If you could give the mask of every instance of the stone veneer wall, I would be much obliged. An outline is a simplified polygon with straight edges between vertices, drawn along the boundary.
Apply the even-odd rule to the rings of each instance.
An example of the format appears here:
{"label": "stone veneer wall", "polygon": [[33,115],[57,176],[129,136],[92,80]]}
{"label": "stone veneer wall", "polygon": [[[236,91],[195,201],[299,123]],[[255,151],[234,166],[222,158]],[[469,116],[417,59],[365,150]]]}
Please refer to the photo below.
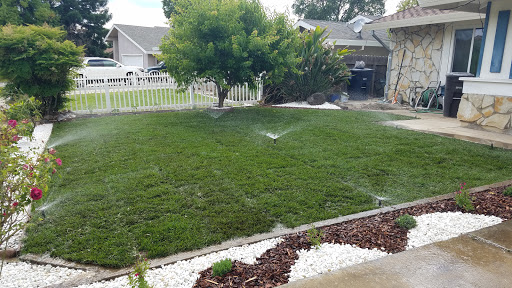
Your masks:
{"label": "stone veneer wall", "polygon": [[464,94],[460,103],[457,118],[462,121],[472,123],[483,126],[488,126],[501,129],[510,129],[512,126],[512,97],[475,94]]}
{"label": "stone veneer wall", "polygon": [[392,99],[396,93],[395,88],[398,79],[398,75],[404,49],[406,50],[401,72],[404,76],[404,79],[400,81],[397,89],[402,97],[403,101],[408,101],[411,92],[415,91],[415,87],[420,87],[417,91],[418,94],[429,85],[430,81],[439,81],[439,74],[441,63],[444,33],[444,25],[435,24],[427,25],[390,29],[392,43],[394,44],[390,78],[389,82],[388,99]]}

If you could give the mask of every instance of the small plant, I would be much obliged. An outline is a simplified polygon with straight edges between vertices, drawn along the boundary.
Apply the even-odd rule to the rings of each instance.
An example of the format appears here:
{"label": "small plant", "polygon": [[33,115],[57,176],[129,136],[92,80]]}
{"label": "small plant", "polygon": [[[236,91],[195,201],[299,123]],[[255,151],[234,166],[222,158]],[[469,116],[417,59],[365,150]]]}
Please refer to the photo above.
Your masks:
{"label": "small plant", "polygon": [[463,210],[468,212],[474,210],[474,207],[472,203],[473,200],[465,188],[466,183],[462,183],[461,182],[459,191],[455,192],[455,197],[456,205]]}
{"label": "small plant", "polygon": [[406,214],[399,217],[395,220],[395,222],[399,227],[404,228],[408,230],[413,228],[417,226],[417,225],[416,221],[414,217],[408,214]]}
{"label": "small plant", "polygon": [[128,277],[129,281],[129,285],[133,288],[150,288],[153,287],[149,285],[145,278],[147,270],[149,269],[149,263],[147,259],[142,256],[142,254],[138,254],[137,259],[137,260],[134,271],[129,274]]}
{"label": "small plant", "polygon": [[307,231],[307,238],[311,245],[315,247],[315,249],[319,249],[321,244],[321,239],[324,235],[324,232],[321,230],[316,229],[315,226],[312,226],[312,228],[308,230]]}
{"label": "small plant", "polygon": [[231,259],[227,258],[218,262],[215,262],[212,267],[212,274],[215,278],[215,276],[219,276],[221,277],[231,271],[232,267],[232,263]]}
{"label": "small plant", "polygon": [[505,196],[512,196],[512,186],[510,186],[506,188],[503,193]]}

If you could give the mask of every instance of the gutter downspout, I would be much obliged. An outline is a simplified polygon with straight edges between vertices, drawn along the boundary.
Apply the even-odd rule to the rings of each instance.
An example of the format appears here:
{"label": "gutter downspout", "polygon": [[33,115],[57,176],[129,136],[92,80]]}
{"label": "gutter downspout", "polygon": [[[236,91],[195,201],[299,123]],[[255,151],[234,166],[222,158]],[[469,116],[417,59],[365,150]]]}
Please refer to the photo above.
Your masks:
{"label": "gutter downspout", "polygon": [[388,93],[389,89],[389,81],[391,69],[392,59],[393,52],[392,54],[392,49],[387,45],[376,35],[374,30],[371,30],[371,35],[389,52],[388,57],[387,69],[386,74],[386,81],[384,94],[383,101],[386,102],[387,100]]}

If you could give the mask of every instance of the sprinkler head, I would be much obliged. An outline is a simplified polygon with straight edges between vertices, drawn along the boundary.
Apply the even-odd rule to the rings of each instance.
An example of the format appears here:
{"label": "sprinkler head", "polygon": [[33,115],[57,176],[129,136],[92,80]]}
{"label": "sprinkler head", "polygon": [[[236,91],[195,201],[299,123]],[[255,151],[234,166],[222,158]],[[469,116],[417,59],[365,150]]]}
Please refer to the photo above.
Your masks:
{"label": "sprinkler head", "polygon": [[276,146],[277,142],[277,138],[274,138],[274,143]]}

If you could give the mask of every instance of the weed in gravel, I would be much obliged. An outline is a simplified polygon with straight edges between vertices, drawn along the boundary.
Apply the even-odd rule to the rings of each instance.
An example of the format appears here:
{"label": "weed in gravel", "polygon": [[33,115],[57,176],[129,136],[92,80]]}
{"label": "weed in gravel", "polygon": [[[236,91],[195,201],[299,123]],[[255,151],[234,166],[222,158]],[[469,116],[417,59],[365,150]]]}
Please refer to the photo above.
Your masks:
{"label": "weed in gravel", "polygon": [[215,276],[219,276],[221,277],[231,271],[232,267],[232,263],[231,259],[227,258],[218,262],[215,262],[212,267],[212,274],[215,278]]}
{"label": "weed in gravel", "polygon": [[409,230],[417,226],[417,225],[416,221],[414,217],[408,214],[406,214],[399,217],[395,220],[395,223],[400,227]]}
{"label": "weed in gravel", "polygon": [[456,205],[460,208],[467,212],[474,210],[474,207],[472,203],[473,199],[472,198],[469,194],[467,190],[465,190],[465,187],[466,183],[462,183],[461,182],[459,191],[455,192],[455,197]]}
{"label": "weed in gravel", "polygon": [[307,238],[308,240],[315,249],[319,249],[321,244],[321,239],[324,235],[324,232],[321,230],[316,229],[314,225],[313,225],[311,229],[307,230]]}
{"label": "weed in gravel", "polygon": [[132,272],[128,275],[129,283],[130,287],[135,288],[153,288],[148,283],[145,278],[147,270],[149,269],[149,264],[148,259],[144,258],[142,254],[138,254],[137,259],[137,260],[134,271]]}
{"label": "weed in gravel", "polygon": [[512,186],[510,186],[506,188],[503,192],[504,195],[507,196],[512,196]]}

